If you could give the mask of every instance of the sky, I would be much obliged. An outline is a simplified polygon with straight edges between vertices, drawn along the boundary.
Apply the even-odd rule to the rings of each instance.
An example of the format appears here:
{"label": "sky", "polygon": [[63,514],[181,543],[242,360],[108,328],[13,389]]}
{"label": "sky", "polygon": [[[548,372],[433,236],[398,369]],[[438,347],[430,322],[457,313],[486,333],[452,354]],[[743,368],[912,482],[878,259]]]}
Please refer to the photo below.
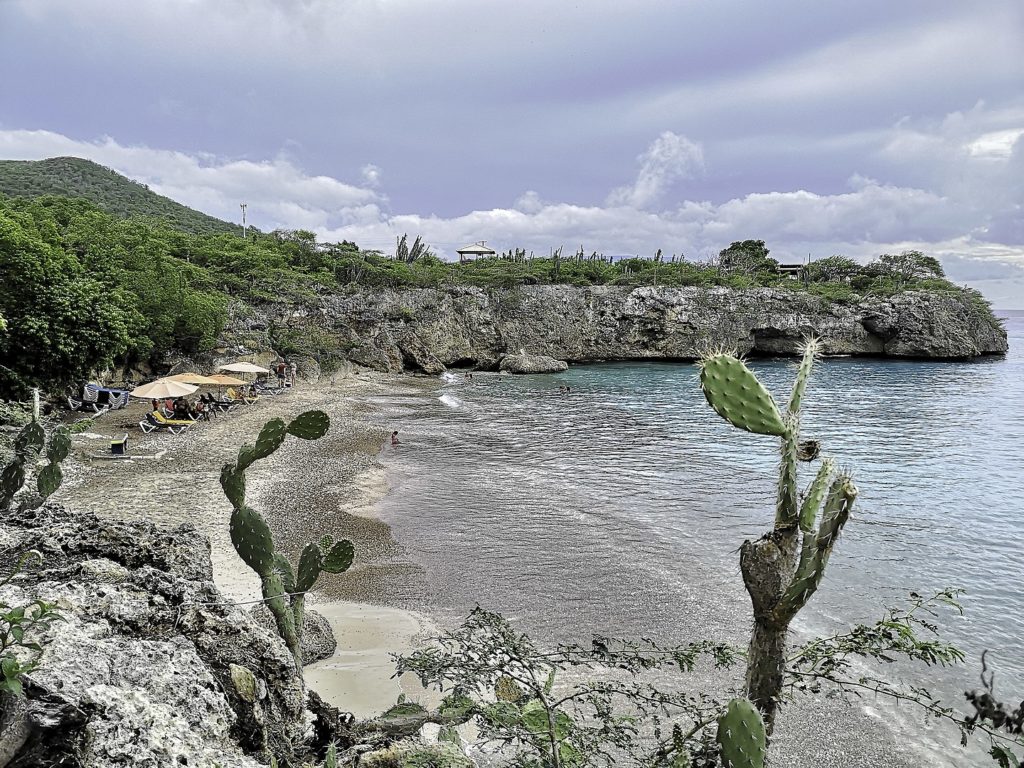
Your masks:
{"label": "sky", "polygon": [[979,288],[1000,308],[1024,308],[1024,4],[1018,0],[864,0],[856,3],[712,0],[543,0],[89,0],[0,0],[0,159],[34,159],[70,154],[88,158],[150,185],[153,190],[223,219],[239,221],[243,201],[249,222],[263,229],[310,229],[323,238],[391,251],[399,234],[419,235],[449,258],[460,245],[482,240],[497,249],[597,251],[610,255],[684,254],[691,259],[708,258],[735,240],[762,239],[783,262],[841,254],[865,261],[882,253],[918,249],[941,258],[951,279]]}

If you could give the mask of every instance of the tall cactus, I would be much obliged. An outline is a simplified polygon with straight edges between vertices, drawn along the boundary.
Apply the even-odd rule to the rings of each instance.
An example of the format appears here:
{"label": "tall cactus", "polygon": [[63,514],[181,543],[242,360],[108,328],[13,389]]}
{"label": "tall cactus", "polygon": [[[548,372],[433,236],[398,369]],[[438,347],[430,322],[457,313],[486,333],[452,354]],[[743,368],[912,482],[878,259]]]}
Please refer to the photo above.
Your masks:
{"label": "tall cactus", "polygon": [[768,390],[741,361],[729,353],[713,353],[701,360],[701,385],[709,404],[719,415],[741,430],[781,437],[781,454],[774,528],[756,541],[745,541],[740,550],[740,563],[744,582],[752,603],[755,622],[749,646],[745,693],[763,714],[766,731],[770,736],[782,683],[789,624],[818,588],[835,543],[850,514],[858,492],[849,475],[837,470],[832,459],[825,458],[801,501],[798,491],[798,461],[812,461],[818,456],[817,442],[800,440],[800,414],[803,398],[819,347],[817,340],[807,341],[785,414],[781,412]]}
{"label": "tall cactus", "polygon": [[9,509],[15,497],[24,485],[29,472],[45,449],[47,463],[39,472],[36,480],[37,496],[22,502],[21,508],[32,508],[40,505],[59,488],[63,480],[63,474],[60,465],[69,454],[71,446],[70,432],[63,426],[56,428],[47,441],[45,432],[39,420],[39,408],[38,391],[36,391],[32,419],[17,435],[14,442],[14,457],[0,473],[0,511]]}
{"label": "tall cactus", "polygon": [[331,422],[323,411],[310,411],[301,414],[286,425],[282,419],[273,419],[265,424],[253,445],[243,445],[235,462],[226,464],[222,470],[220,480],[223,489],[233,508],[230,520],[231,541],[239,555],[260,577],[262,593],[267,605],[274,617],[278,632],[291,652],[300,675],[302,668],[302,642],[304,623],[304,596],[315,584],[321,572],[340,573],[348,569],[354,557],[353,544],[347,540],[336,541],[326,534],[318,542],[307,544],[301,553],[296,574],[286,557],[275,550],[272,534],[263,516],[245,503],[245,470],[253,463],[274,453],[283,443],[288,434],[307,440],[319,439],[327,433]]}

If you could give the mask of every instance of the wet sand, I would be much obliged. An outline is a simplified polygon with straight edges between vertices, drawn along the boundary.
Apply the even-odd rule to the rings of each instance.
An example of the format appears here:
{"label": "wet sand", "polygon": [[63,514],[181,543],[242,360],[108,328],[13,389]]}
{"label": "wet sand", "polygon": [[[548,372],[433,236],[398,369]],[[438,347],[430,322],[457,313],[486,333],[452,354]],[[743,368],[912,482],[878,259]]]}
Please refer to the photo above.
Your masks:
{"label": "wet sand", "polygon": [[[144,519],[163,524],[191,523],[210,539],[215,583],[227,599],[241,602],[260,598],[259,580],[238,556],[230,541],[228,525],[231,508],[218,484],[221,465],[233,459],[242,443],[253,441],[265,421],[277,417],[288,419],[309,409],[323,409],[331,416],[331,431],[317,442],[289,438],[275,454],[254,464],[247,472],[247,501],[267,518],[277,546],[294,564],[303,545],[326,533],[353,541],[357,555],[351,569],[343,575],[323,574],[306,604],[329,618],[339,644],[336,656],[307,668],[308,685],[340,708],[363,718],[388,708],[403,691],[415,699],[422,692],[415,680],[394,681],[392,653],[409,650],[433,629],[427,618],[411,611],[365,604],[382,581],[416,584],[419,570],[405,563],[387,525],[371,517],[374,505],[388,490],[377,456],[389,431],[365,398],[402,389],[402,377],[364,373],[327,379],[317,384],[301,383],[280,397],[263,396],[258,403],[192,426],[180,436],[157,431],[145,436],[137,426],[149,407],[141,402],[97,418],[87,432],[75,436],[72,460],[65,463],[66,482],[54,499],[73,508],[117,519]],[[130,459],[107,460],[110,439],[128,432]]]}

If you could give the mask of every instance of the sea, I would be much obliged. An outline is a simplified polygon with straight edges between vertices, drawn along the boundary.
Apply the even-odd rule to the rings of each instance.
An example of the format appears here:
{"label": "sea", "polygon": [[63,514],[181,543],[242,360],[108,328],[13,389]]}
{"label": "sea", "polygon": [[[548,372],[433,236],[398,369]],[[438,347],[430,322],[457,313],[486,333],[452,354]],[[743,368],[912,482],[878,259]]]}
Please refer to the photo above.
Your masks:
{"label": "sea", "polygon": [[[703,636],[743,644],[750,611],[738,568],[738,547],[771,527],[779,440],[735,430],[709,409],[700,388],[695,364],[627,362],[573,366],[562,374],[517,376],[456,372],[376,402],[400,432],[401,444],[380,454],[393,489],[378,509],[410,562],[420,567],[422,588],[406,602],[450,626],[476,605],[500,612],[543,642],[583,641],[595,634],[687,641]],[[964,690],[977,687],[983,651],[1000,693],[1017,702],[1024,692],[1024,312],[1002,312],[1010,343],[1009,355],[953,363],[857,358],[825,358],[816,365],[806,397],[802,431],[851,474],[861,493],[819,590],[795,623],[798,640],[882,618],[888,606],[904,605],[910,592],[925,596],[949,588],[962,590],[962,612],[945,608],[932,617],[942,638],[966,651],[967,661],[950,669],[903,668],[893,672],[912,684],[928,686],[954,704],[962,704]],[[782,403],[787,398],[797,363],[786,359],[753,359],[748,364]]]}

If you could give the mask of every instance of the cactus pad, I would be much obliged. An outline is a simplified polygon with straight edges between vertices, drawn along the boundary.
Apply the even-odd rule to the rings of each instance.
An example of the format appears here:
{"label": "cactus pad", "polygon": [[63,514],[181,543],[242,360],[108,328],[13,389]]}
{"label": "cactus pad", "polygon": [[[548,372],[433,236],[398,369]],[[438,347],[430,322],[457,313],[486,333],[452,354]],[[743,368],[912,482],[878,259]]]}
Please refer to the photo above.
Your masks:
{"label": "cactus pad", "polygon": [[273,570],[281,580],[282,586],[286,593],[292,593],[296,591],[295,577],[290,564],[286,557],[279,553],[275,552],[273,559]]}
{"label": "cactus pad", "polygon": [[321,572],[322,553],[318,545],[314,543],[308,543],[300,555],[296,585],[296,592],[307,592],[314,586]]}
{"label": "cactus pad", "polygon": [[315,410],[305,412],[293,419],[287,428],[288,433],[305,440],[314,440],[323,437],[330,428],[330,420],[327,414],[322,411]]}
{"label": "cactus pad", "polygon": [[239,509],[245,506],[245,491],[246,485],[244,472],[234,464],[228,463],[222,469],[220,480],[221,485],[228,499],[234,508]]}
{"label": "cactus pad", "polygon": [[766,754],[766,731],[761,715],[751,702],[743,697],[730,701],[725,712],[719,719],[717,737],[725,763],[732,768],[763,768]]}
{"label": "cactus pad", "polygon": [[772,396],[743,362],[731,355],[719,353],[705,358],[702,362],[700,377],[702,388],[708,402],[717,413],[735,426],[753,433],[782,436],[786,434],[787,427]]}
{"label": "cactus pad", "polygon": [[14,447],[17,454],[25,455],[29,450],[37,454],[41,452],[43,448],[45,439],[45,433],[42,426],[36,421],[32,421],[26,425],[18,434],[15,439]]}
{"label": "cactus pad", "polygon": [[37,479],[37,486],[39,494],[45,499],[57,491],[61,484],[63,479],[62,471],[59,464],[55,463],[49,463],[40,472]]}
{"label": "cactus pad", "polygon": [[278,418],[267,422],[262,429],[256,441],[253,452],[253,460],[265,458],[270,455],[280,447],[284,440],[286,435],[286,426],[283,420]]}
{"label": "cactus pad", "polygon": [[802,531],[807,532],[813,532],[816,521],[817,513],[824,499],[825,494],[834,469],[834,462],[829,458],[825,458],[815,478],[812,482],[807,492],[801,507],[799,524]]}
{"label": "cactus pad", "polygon": [[337,542],[324,554],[320,564],[323,570],[335,574],[344,572],[351,566],[354,556],[354,547],[351,541],[347,540],[342,540]]}
{"label": "cactus pad", "polygon": [[273,569],[274,546],[272,536],[266,522],[260,514],[251,508],[243,506],[233,509],[230,521],[230,536],[235,549],[249,567],[262,577],[267,578]]}
{"label": "cactus pad", "polygon": [[70,452],[71,446],[71,439],[69,430],[65,427],[61,426],[53,432],[50,438],[46,453],[48,461],[53,464],[57,464],[66,459]]}
{"label": "cactus pad", "polygon": [[0,476],[0,508],[5,508],[21,488],[25,480],[25,474],[23,462],[17,458],[6,466]]}

